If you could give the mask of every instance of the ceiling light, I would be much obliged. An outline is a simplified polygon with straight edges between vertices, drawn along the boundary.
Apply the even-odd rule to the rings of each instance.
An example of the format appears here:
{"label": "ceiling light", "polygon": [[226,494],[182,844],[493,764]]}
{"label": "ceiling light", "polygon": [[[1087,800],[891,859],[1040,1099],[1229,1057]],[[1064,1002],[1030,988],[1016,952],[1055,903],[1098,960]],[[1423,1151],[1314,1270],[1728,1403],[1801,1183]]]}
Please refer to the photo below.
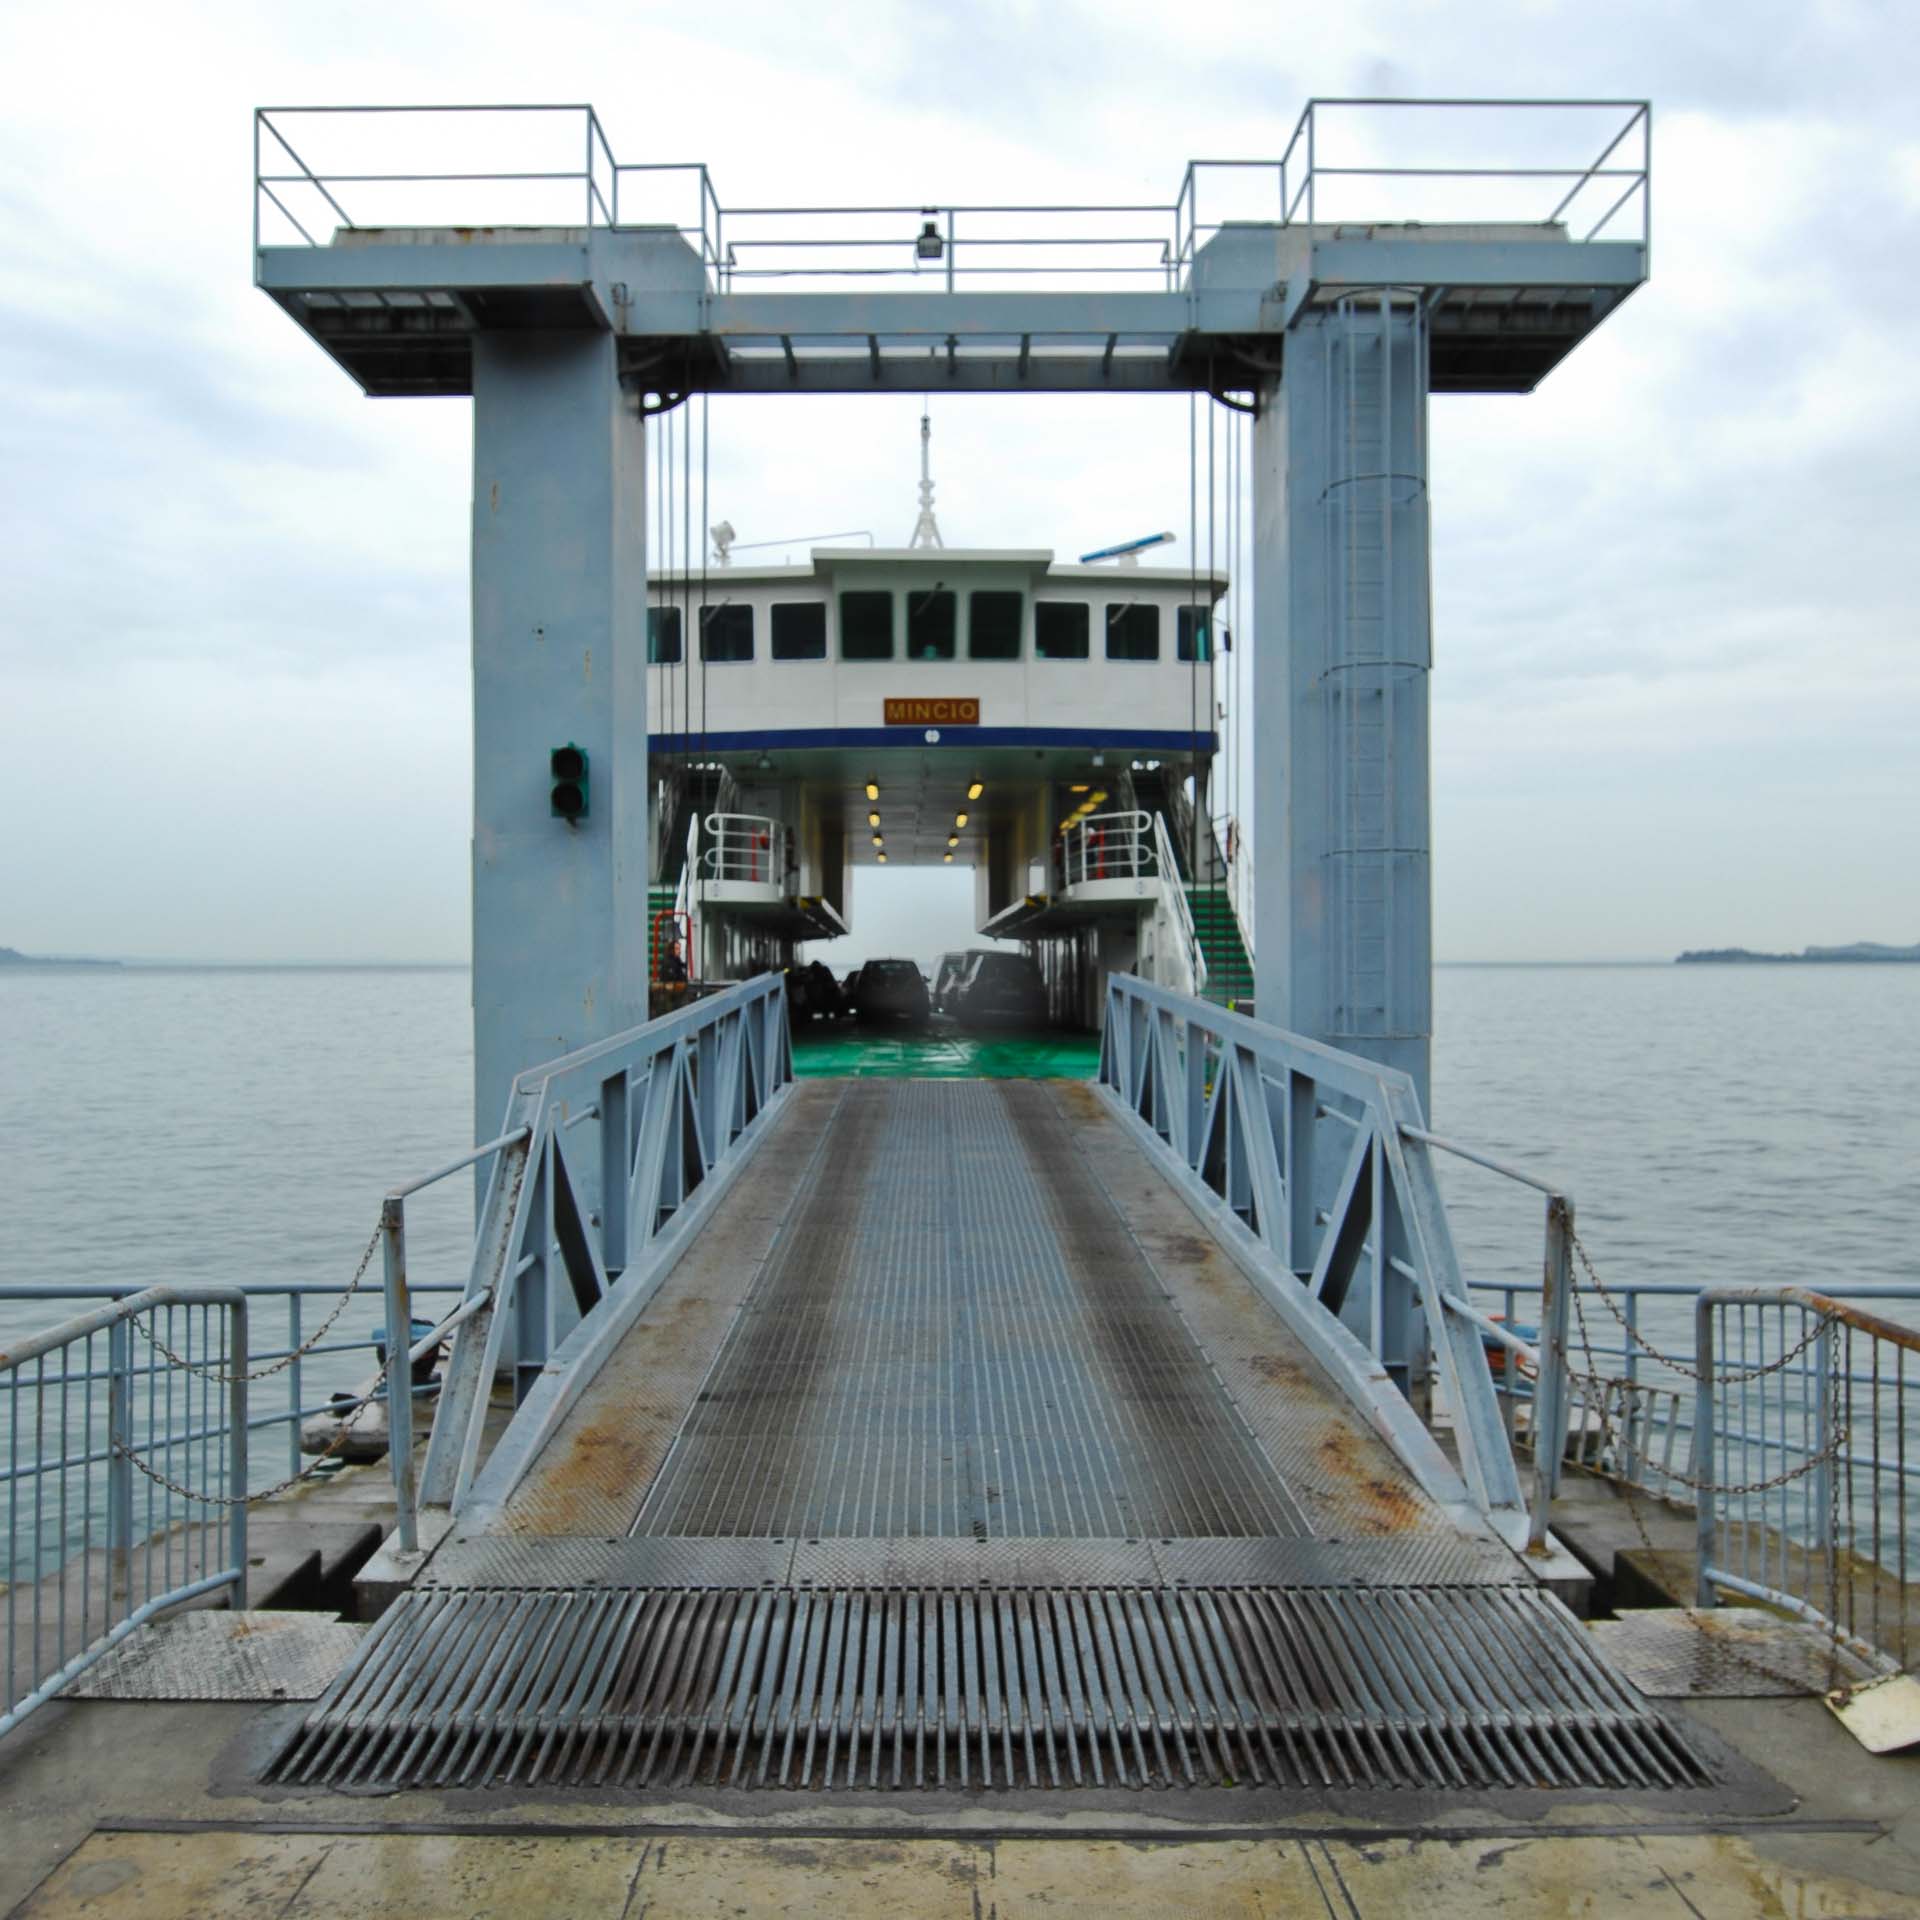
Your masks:
{"label": "ceiling light", "polygon": [[957,828],[964,829],[968,822],[968,814],[964,811],[959,811],[955,817],[955,824]]}
{"label": "ceiling light", "polygon": [[943,863],[951,864],[953,857],[951,852],[943,855]]}
{"label": "ceiling light", "polygon": [[1097,806],[1106,802],[1109,797],[1108,792],[1097,790],[1092,793],[1088,802],[1088,806]]}
{"label": "ceiling light", "polygon": [[1089,791],[1088,785],[1084,783],[1070,785],[1069,792],[1077,794],[1083,794]]}
{"label": "ceiling light", "polygon": [[887,864],[887,856],[883,850],[877,856],[877,860],[879,864]]}
{"label": "ceiling light", "polygon": [[983,792],[983,785],[981,781],[975,780],[968,788],[967,797],[969,801],[977,800]]}
{"label": "ceiling light", "polygon": [[865,790],[867,798],[871,801],[878,801],[880,791],[877,782],[871,780],[866,783]]}
{"label": "ceiling light", "polygon": [[880,814],[876,811],[869,811],[868,820],[870,826],[876,828],[880,825]]}
{"label": "ceiling light", "polygon": [[877,848],[883,847],[884,843],[883,836],[876,832],[872,837],[872,844]]}
{"label": "ceiling light", "polygon": [[947,845],[950,848],[956,847],[959,842],[959,835],[957,833],[948,835]]}

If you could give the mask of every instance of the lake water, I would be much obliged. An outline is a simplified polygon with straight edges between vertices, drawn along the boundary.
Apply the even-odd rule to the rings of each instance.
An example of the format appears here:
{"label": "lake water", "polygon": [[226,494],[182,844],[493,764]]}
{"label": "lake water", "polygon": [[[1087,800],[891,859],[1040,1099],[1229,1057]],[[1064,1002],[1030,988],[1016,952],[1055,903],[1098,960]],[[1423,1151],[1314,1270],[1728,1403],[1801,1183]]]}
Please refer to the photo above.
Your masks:
{"label": "lake water", "polygon": [[[0,1280],[138,1284],[286,1279],[344,1285],[364,1250],[387,1186],[452,1158],[469,1144],[470,1014],[465,970],[390,971],[101,969],[0,972]],[[1447,967],[1436,976],[1435,1125],[1442,1133],[1561,1177],[1577,1197],[1581,1233],[1604,1279],[1847,1283],[1920,1280],[1920,966],[1630,967]],[[1542,1203],[1488,1174],[1443,1166],[1462,1261],[1473,1279],[1538,1277]],[[410,1265],[416,1280],[462,1278],[472,1190],[459,1178],[409,1204]],[[305,1398],[365,1375],[365,1358],[309,1366]],[[0,1340],[57,1315],[0,1301]],[[367,1298],[350,1308],[343,1327],[370,1328],[377,1315],[379,1260]],[[255,1348],[282,1345],[277,1318],[255,1326]],[[1684,1338],[1685,1315],[1671,1310],[1653,1324]]]}

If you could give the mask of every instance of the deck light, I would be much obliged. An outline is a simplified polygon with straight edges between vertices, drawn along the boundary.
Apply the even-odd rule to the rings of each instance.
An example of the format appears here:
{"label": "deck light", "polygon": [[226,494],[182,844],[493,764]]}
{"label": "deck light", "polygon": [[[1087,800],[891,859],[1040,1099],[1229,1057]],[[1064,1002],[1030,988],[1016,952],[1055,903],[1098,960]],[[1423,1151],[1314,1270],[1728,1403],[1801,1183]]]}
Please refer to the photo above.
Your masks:
{"label": "deck light", "polygon": [[876,802],[880,796],[880,790],[876,781],[869,780],[866,784],[865,789],[866,795],[870,802]]}
{"label": "deck light", "polygon": [[876,811],[870,811],[868,817],[868,822],[871,827],[878,828],[880,824],[880,814]]}
{"label": "deck light", "polygon": [[983,791],[983,785],[981,781],[976,780],[969,786],[966,798],[970,801],[978,800]]}
{"label": "deck light", "polygon": [[927,219],[915,242],[916,255],[918,259],[928,261],[939,261],[944,255],[944,243],[935,220]]}
{"label": "deck light", "polygon": [[956,828],[964,829],[968,822],[968,814],[964,811],[959,811],[955,817]]}

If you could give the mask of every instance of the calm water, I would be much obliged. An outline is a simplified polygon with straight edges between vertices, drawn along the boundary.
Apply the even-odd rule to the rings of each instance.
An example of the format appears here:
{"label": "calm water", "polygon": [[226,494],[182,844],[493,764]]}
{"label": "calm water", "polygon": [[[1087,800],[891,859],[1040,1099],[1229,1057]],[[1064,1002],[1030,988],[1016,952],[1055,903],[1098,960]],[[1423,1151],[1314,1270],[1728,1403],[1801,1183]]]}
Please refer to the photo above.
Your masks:
{"label": "calm water", "polygon": [[[75,1282],[304,1280],[343,1284],[363,1251],[388,1184],[448,1159],[468,1145],[468,978],[463,971],[97,970],[0,973],[0,1127],[8,1149],[0,1193],[0,1279]],[[1920,1279],[1920,968],[1489,967],[1444,969],[1437,978],[1436,1125],[1449,1135],[1560,1175],[1577,1195],[1581,1229],[1604,1278],[1817,1283]],[[1447,1169],[1456,1237],[1473,1278],[1537,1276],[1541,1203],[1485,1174]],[[471,1190],[459,1179],[409,1205],[414,1278],[461,1278]],[[368,1371],[359,1359],[309,1369],[306,1399]],[[0,1338],[44,1319],[43,1311],[0,1303]],[[377,1260],[370,1294],[344,1324],[370,1327],[377,1311]],[[280,1345],[277,1312],[255,1328],[255,1346]]]}

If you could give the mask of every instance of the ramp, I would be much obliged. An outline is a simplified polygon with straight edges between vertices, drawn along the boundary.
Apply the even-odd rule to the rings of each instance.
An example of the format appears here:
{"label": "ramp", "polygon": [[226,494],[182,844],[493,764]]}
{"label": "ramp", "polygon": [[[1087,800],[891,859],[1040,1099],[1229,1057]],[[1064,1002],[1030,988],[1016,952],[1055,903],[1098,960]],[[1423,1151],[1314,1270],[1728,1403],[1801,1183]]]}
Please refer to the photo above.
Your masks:
{"label": "ramp", "polygon": [[486,1528],[456,1533],[283,1753],[279,1779],[330,1784],[1046,1789],[1103,1786],[1674,1788],[1706,1784],[1708,1766],[1496,1540],[1443,1512],[1250,1287],[1092,1088],[1076,1083],[816,1081],[799,1088],[754,1162]]}

